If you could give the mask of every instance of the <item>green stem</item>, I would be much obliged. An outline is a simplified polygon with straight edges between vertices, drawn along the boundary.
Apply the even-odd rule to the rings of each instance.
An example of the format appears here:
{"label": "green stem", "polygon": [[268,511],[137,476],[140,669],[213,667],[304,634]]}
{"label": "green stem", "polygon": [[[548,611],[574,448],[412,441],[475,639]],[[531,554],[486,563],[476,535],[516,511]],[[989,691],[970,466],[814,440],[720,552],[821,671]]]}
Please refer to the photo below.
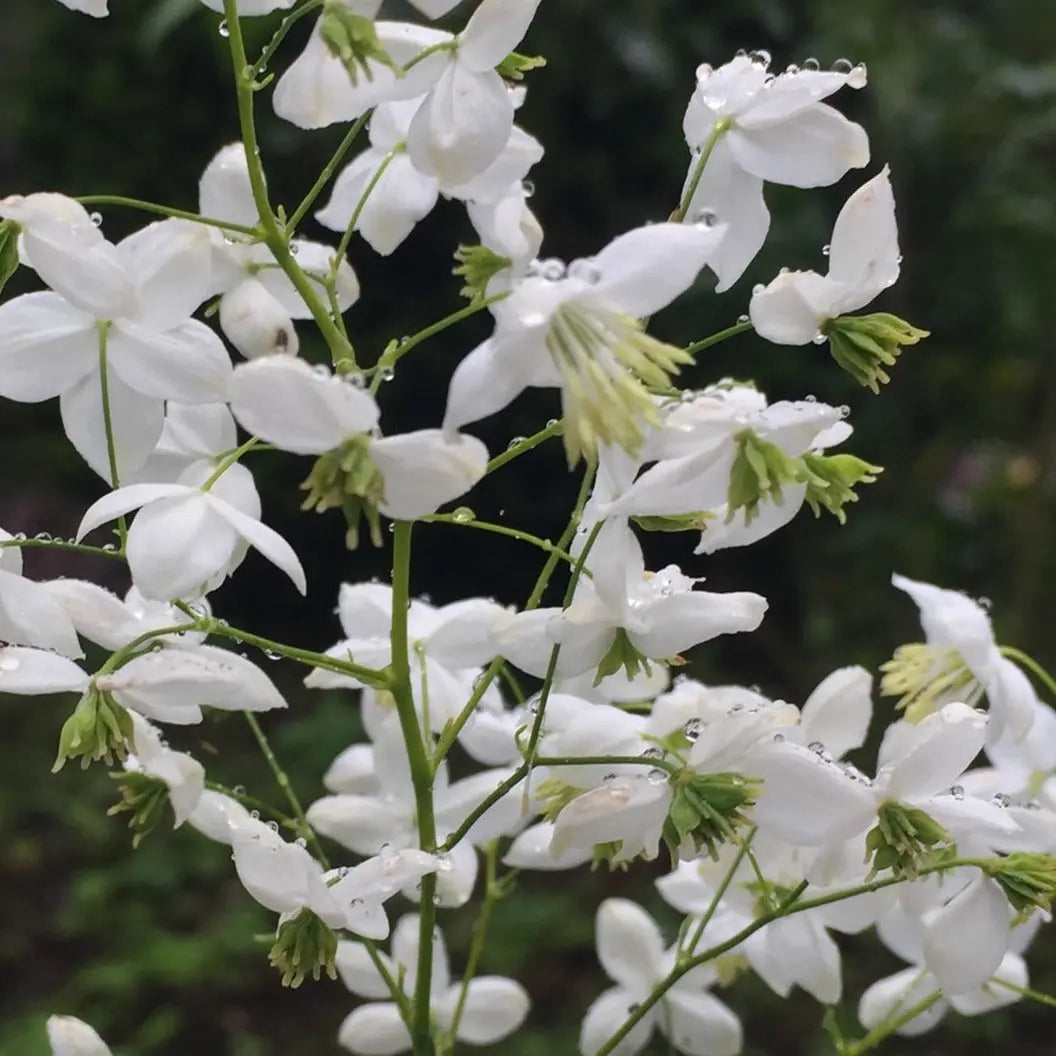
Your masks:
{"label": "green stem", "polygon": [[1016,993],[1023,997],[1047,1006],[1056,1008],[1056,997],[1029,988],[1021,987],[1007,980],[995,976],[989,980],[987,985],[997,985]]}
{"label": "green stem", "polygon": [[196,629],[195,624],[178,624],[150,630],[138,636],[114,652],[95,673],[93,677],[97,678],[119,669],[126,660],[136,655],[141,646],[150,643],[163,636],[180,634]]}
{"label": "green stem", "polygon": [[354,351],[331,318],[327,307],[317,292],[311,280],[299,266],[289,246],[287,232],[279,225],[269,202],[256,132],[254,112],[255,68],[248,64],[237,8],[237,0],[223,0],[228,29],[228,41],[236,90],[239,124],[248,165],[248,171],[254,202],[258,212],[263,240],[309,309],[336,363],[344,359],[355,362]]}
{"label": "green stem", "polygon": [[753,330],[752,322],[739,322],[687,346],[682,350],[688,354],[693,354],[711,347],[733,337]]}
{"label": "green stem", "polygon": [[302,806],[288,776],[281,766],[255,714],[246,710],[243,714],[279,788],[284,794],[295,816],[300,834],[310,844],[317,859],[325,870],[330,868],[328,859],[314,831],[308,822]]}
{"label": "green stem", "polygon": [[691,938],[685,948],[679,950],[679,957],[692,956],[708,925],[713,918],[721,901],[729,887],[739,866],[749,852],[750,843],[757,830],[754,825],[742,842],[737,854],[725,874],[710,903],[698,922]]}
{"label": "green stem", "polygon": [[259,441],[255,436],[250,438],[232,452],[222,458],[217,465],[217,467],[207,480],[201,486],[201,491],[206,492],[210,491],[213,486],[231,466],[240,461],[242,456],[255,448]]}
{"label": "green stem", "polygon": [[387,169],[396,156],[405,150],[405,143],[401,140],[389,150],[381,161],[365,187],[354,209],[345,231],[339,243],[337,254],[335,260],[334,274],[336,274],[336,263],[345,257],[353,234],[356,229],[363,210],[367,202]]}
{"label": "green stem", "polygon": [[357,937],[358,941],[364,946],[374,966],[383,980],[399,1010],[405,1025],[410,1028],[413,1016],[413,1011],[408,996],[393,975],[378,949],[376,943],[366,938]]}
{"label": "green stem", "polygon": [[685,220],[689,207],[698,188],[705,168],[717,141],[731,126],[732,120],[727,117],[716,122],[702,148],[692,175],[677,209],[670,219],[674,222],[681,222]]}
{"label": "green stem", "polygon": [[268,65],[281,44],[294,24],[306,15],[322,6],[325,0],[309,0],[304,5],[287,15],[279,25],[270,41],[265,47],[254,66],[254,77],[258,77],[265,72]]}
{"label": "green stem", "polygon": [[941,991],[934,991],[922,1000],[893,1018],[885,1019],[859,1041],[845,1048],[840,1056],[861,1056],[878,1045],[901,1027],[928,1010],[942,998]]}
{"label": "green stem", "polygon": [[503,292],[473,303],[433,323],[414,334],[400,341],[391,343],[382,354],[374,368],[374,373],[369,391],[375,395],[386,372],[391,370],[407,352],[435,335],[497,302],[509,296],[508,292]]}
{"label": "green stem", "polygon": [[0,540],[0,548],[47,548],[114,559],[123,560],[123,554],[118,550],[84,544],[80,544],[59,539],[36,539],[30,538],[20,539],[16,537],[8,540]]}
{"label": "green stem", "polygon": [[[437,840],[433,800],[434,770],[419,723],[414,701],[411,676],[407,613],[410,602],[410,565],[412,522],[395,521],[392,570],[391,689],[408,757],[414,797],[420,849],[435,853]],[[414,1056],[429,1056],[431,1044],[430,1003],[435,917],[436,875],[431,873],[421,879],[419,947],[417,970],[413,1000],[413,1017],[410,1031]]]}
{"label": "green stem", "polygon": [[[116,446],[109,393],[109,377],[107,351],[107,339],[110,322],[99,322],[97,326],[98,334],[98,353],[101,401],[109,467],[112,488],[116,490],[120,487],[120,481],[117,463]],[[126,548],[128,531],[126,518],[122,515],[117,520],[117,532],[120,542],[119,551],[122,555]]]}
{"label": "green stem", "polygon": [[291,236],[333,176],[337,168],[367,122],[372,111],[368,111],[356,120],[343,138],[311,188],[286,223],[287,234]]}
{"label": "green stem", "polygon": [[216,218],[206,217],[195,213],[148,201],[121,196],[109,195],[90,195],[78,197],[77,201],[86,206],[113,206],[129,208],[171,218],[182,219],[217,228],[238,233],[255,238],[259,237],[260,232],[255,228]]}
{"label": "green stem", "polygon": [[1008,646],[1001,646],[1000,651],[1002,655],[1016,662],[1030,671],[1045,685],[1052,694],[1056,697],[1056,681],[1041,664],[1019,649]]}
{"label": "green stem", "polygon": [[486,472],[491,473],[552,437],[560,436],[564,427],[561,420],[555,420],[536,433],[512,445],[504,452],[489,461]]}
{"label": "green stem", "polygon": [[444,841],[440,847],[441,852],[448,852],[462,840],[476,822],[497,802],[520,783],[527,776],[528,768],[527,763],[523,763],[505,779],[466,816],[463,821]]}
{"label": "green stem", "polygon": [[519,540],[537,547],[547,552],[555,552],[559,558],[574,566],[576,559],[566,551],[557,547],[550,541],[520,530],[497,524],[476,519],[462,520],[453,514],[432,514],[419,519],[425,522],[450,524],[479,529]]}

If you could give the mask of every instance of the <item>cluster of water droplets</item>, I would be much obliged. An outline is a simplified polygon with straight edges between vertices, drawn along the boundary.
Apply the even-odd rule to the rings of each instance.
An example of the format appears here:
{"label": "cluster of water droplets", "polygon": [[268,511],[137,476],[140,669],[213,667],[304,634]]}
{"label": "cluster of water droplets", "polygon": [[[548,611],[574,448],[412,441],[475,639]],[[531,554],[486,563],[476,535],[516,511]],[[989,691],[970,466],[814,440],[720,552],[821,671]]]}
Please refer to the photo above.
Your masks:
{"label": "cluster of water droplets", "polygon": [[577,258],[568,263],[556,257],[541,259],[536,259],[530,262],[526,269],[526,277],[539,278],[549,282],[556,282],[568,279],[573,279],[591,285],[596,285],[602,278],[602,271],[591,257]]}

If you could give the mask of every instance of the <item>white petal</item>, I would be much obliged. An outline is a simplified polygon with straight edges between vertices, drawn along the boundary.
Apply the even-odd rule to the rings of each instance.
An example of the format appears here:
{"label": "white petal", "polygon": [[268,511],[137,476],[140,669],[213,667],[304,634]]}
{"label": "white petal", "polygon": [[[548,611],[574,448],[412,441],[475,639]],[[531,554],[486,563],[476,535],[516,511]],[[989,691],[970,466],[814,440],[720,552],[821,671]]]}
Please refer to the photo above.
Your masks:
{"label": "white petal", "polygon": [[592,291],[616,310],[636,317],[649,315],[665,307],[690,287],[724,238],[728,228],[721,222],[709,226],[702,224],[659,223],[638,228],[618,237],[598,253],[592,262],[601,276]]}
{"label": "white petal", "polygon": [[248,277],[223,295],[220,301],[219,322],[226,337],[244,357],[251,360],[280,353],[296,355],[299,349],[299,339],[289,314],[273,295],[255,278]]}
{"label": "white petal", "polygon": [[[529,997],[523,987],[514,980],[495,976],[480,976],[470,980],[457,1032],[458,1040],[474,1045],[490,1045],[506,1037],[520,1027],[527,1015],[530,1004]],[[461,986],[449,988],[435,1007],[437,1017],[442,1026],[449,1026],[460,998]]]}
{"label": "white petal", "polygon": [[[93,17],[100,18],[105,17],[109,14],[108,7],[108,0],[59,0],[70,9]],[[68,1053],[62,1050],[54,1050],[53,1056],[81,1056],[83,1055],[75,1050]],[[88,1050],[83,1056],[96,1056],[96,1052],[101,1056],[103,1056],[104,1049]],[[71,1019],[74,1017],[50,1017],[54,1019]],[[109,1050],[105,1049],[105,1055],[109,1056]]]}
{"label": "white petal", "polygon": [[231,525],[243,539],[289,577],[302,596],[307,590],[305,574],[298,557],[288,542],[279,534],[259,520],[244,513],[231,504],[212,496],[207,496],[213,510]]}
{"label": "white petal", "polygon": [[863,129],[826,104],[817,104],[802,111],[789,120],[755,129],[735,127],[727,134],[734,157],[746,171],[767,181],[804,188],[830,185],[838,180],[851,168],[861,168],[869,162],[869,139]]}
{"label": "white petal", "polygon": [[675,656],[683,650],[721,635],[756,630],[761,623],[767,609],[767,601],[759,595],[748,592],[720,594],[692,590],[662,598],[643,607],[641,614],[647,630],[629,632],[630,641],[647,657],[664,658]]}
{"label": "white petal", "polygon": [[321,868],[304,848],[295,843],[289,843],[261,822],[256,827],[234,831],[232,842],[233,859],[240,880],[248,892],[258,903],[275,912],[282,913],[294,911],[308,904],[314,880],[321,884]]}
{"label": "white petal", "polygon": [[509,139],[514,117],[514,108],[502,78],[493,70],[473,72],[458,61],[451,61],[413,119],[407,137],[407,149],[412,162],[421,172],[434,175],[445,184],[462,184],[486,170],[499,156]]}
{"label": "white petal", "polygon": [[809,993],[821,1004],[832,1005],[840,1000],[842,985],[839,949],[822,925],[821,921],[809,913],[777,920],[766,928],[766,939],[772,956],[782,962],[789,979]]}
{"label": "white petal", "polygon": [[991,677],[986,684],[987,699],[989,703],[990,727],[987,740],[992,742],[1000,738],[1006,729],[1014,740],[1021,740],[1029,734],[1034,723],[1039,703],[1031,683],[1022,670],[1010,660],[1004,657],[995,658]]}
{"label": "white petal", "polygon": [[552,854],[550,848],[553,832],[553,824],[549,822],[541,822],[530,827],[516,837],[503,858],[504,864],[516,869],[530,869],[546,871],[561,871],[579,866],[591,860],[592,849],[570,849],[559,855]]}
{"label": "white petal", "polygon": [[[711,211],[725,228],[725,236],[710,257],[707,263],[719,279],[715,292],[724,292],[737,281],[762,247],[770,226],[770,216],[764,199],[762,179],[743,170],[735,161],[726,136],[721,136],[714,147],[687,210],[687,217],[697,216],[704,210]],[[693,157],[687,175],[687,184],[694,177],[697,159]]]}
{"label": "white petal", "polygon": [[669,991],[657,1018],[661,1029],[678,1051],[689,1056],[734,1056],[741,1051],[743,1039],[740,1021],[734,1013],[722,1002],[708,993],[688,991],[677,986]]}
{"label": "white petal", "polygon": [[471,70],[483,71],[496,67],[514,50],[527,32],[541,0],[482,0],[467,23],[459,38],[458,52],[460,60]]}
{"label": "white petal", "polygon": [[[327,300],[327,291],[324,285],[329,279],[336,253],[335,247],[303,239],[294,239],[291,243],[291,250],[296,254],[298,265],[312,281],[322,299]],[[294,319],[307,319],[312,317],[311,311],[289,278],[281,268],[275,267],[269,251],[267,263],[273,264],[257,272],[257,278],[265,288]],[[338,265],[334,284],[337,306],[343,312],[357,301],[360,291],[358,279],[346,257]]]}
{"label": "white petal", "polygon": [[21,402],[38,402],[54,397],[76,382],[96,372],[99,360],[99,338],[94,319],[52,293],[35,293],[16,297],[0,306],[0,395]]}
{"label": "white petal", "polygon": [[[108,369],[107,391],[111,429],[118,481],[126,479],[144,464],[161,435],[164,423],[164,402],[153,397],[145,396],[126,385],[116,373]],[[74,447],[94,472],[109,483],[113,483],[111,471],[100,375],[94,371],[61,394],[60,407],[64,430]]]}
{"label": "white petal", "polygon": [[905,754],[889,765],[888,794],[894,798],[930,793],[951,786],[981,751],[985,739],[987,722],[984,714],[962,703],[951,703],[926,718],[916,726],[916,735]]}
{"label": "white petal", "polygon": [[599,960],[609,977],[629,990],[646,992],[663,972],[665,947],[662,936],[655,922],[637,903],[621,898],[610,898],[601,903],[596,915],[596,935]]}
{"label": "white petal", "polygon": [[[1022,999],[1021,991],[1029,986],[1027,966],[1021,957],[1013,952],[1005,955],[998,968],[994,971],[992,979],[976,990],[949,996],[950,1004],[962,1015],[970,1016],[984,1014],[1014,1003]],[[1001,981],[1011,984],[1011,987],[999,985]]]}
{"label": "white petal", "polygon": [[894,200],[886,165],[881,173],[866,183],[850,196],[838,216],[832,234],[829,257],[829,274],[831,278],[875,294],[893,284],[898,278],[900,262]]}
{"label": "white petal", "polygon": [[[371,999],[382,999],[390,995],[389,989],[363,944],[346,941],[339,941],[335,963],[343,984],[354,994]],[[379,953],[379,957],[389,970],[393,970],[392,962],[385,953]]]}
{"label": "white petal", "polygon": [[253,197],[244,145],[240,141],[221,148],[208,164],[203,172],[199,182],[199,206],[201,215],[213,219],[221,219],[252,228],[258,223],[258,216]]}
{"label": "white petal", "polygon": [[228,354],[219,338],[210,328],[195,320],[189,320],[164,332],[127,320],[118,320],[109,331],[107,343],[108,362],[127,384],[146,395],[188,403],[227,402],[232,369]]}
{"label": "white petal", "polygon": [[711,554],[723,549],[746,546],[765,538],[791,522],[802,508],[806,493],[806,485],[783,485],[782,492],[782,504],[763,500],[749,522],[745,509],[736,511],[731,521],[726,521],[728,504],[711,511],[713,518],[705,523],[700,541],[694,550],[695,554]]}
{"label": "white petal", "polygon": [[374,771],[373,753],[370,744],[353,744],[338,755],[323,776],[323,783],[329,792],[371,795],[377,790],[378,784]]}
{"label": "white petal", "polygon": [[872,676],[862,667],[852,666],[838,669],[825,678],[814,690],[801,709],[801,728],[806,741],[820,741],[834,757],[841,758],[849,751],[863,745],[872,714],[871,688]]}
{"label": "white petal", "polygon": [[[918,967],[912,967],[879,980],[867,989],[860,1000],[858,1008],[858,1018],[867,1030],[877,1026],[889,1018],[922,1002],[938,989],[937,983],[929,973]],[[948,1008],[945,1002],[940,1000],[923,1012],[899,1027],[896,1033],[902,1036],[913,1037],[927,1032],[935,1027],[944,1016]]]}
{"label": "white petal", "polygon": [[485,473],[488,460],[488,449],[476,438],[460,434],[450,434],[437,429],[427,429],[370,441],[370,455],[385,480],[385,499],[378,507],[384,514],[395,519],[412,520],[433,513],[440,507],[469,491]]}
{"label": "white petal", "polygon": [[830,280],[811,271],[795,271],[781,274],[762,290],[753,294],[749,306],[749,314],[752,324],[759,336],[774,343],[784,345],[803,345],[813,340],[826,320],[836,314],[836,304],[844,289]]}
{"label": "white petal", "polygon": [[116,490],[104,496],[91,505],[82,518],[75,537],[78,542],[94,529],[146,504],[167,498],[188,496],[194,490],[179,484],[163,484],[146,483],[130,485]]}
{"label": "white petal", "polygon": [[[594,1056],[622,1025],[644,994],[632,994],[619,986],[603,992],[589,1007],[581,1028],[579,1040],[579,1051],[582,1056]],[[648,1042],[653,1032],[656,1015],[652,1011],[645,1015],[611,1051],[611,1056],[635,1056]]]}
{"label": "white petal", "polygon": [[236,829],[251,827],[252,818],[247,810],[233,798],[207,788],[202,793],[194,810],[188,818],[188,824],[207,837],[223,844],[230,845]]}
{"label": "white petal", "polygon": [[63,608],[53,597],[44,584],[38,583],[11,572],[0,570],[0,641],[54,651],[64,656],[75,658],[83,656],[74,626]]}
{"label": "white petal", "polygon": [[[543,147],[536,138],[514,125],[509,140],[499,157],[486,169],[467,183],[444,187],[444,194],[466,201],[467,205],[489,203],[497,203],[502,199],[519,198],[518,213],[528,212],[523,191],[522,181],[527,173],[543,156]],[[479,234],[481,229],[473,218],[473,210],[469,209],[470,218]]]}
{"label": "white petal", "polygon": [[338,1043],[349,1051],[366,1056],[387,1056],[411,1050],[411,1039],[395,1003],[367,1003],[356,1009],[345,1018],[338,1031]]}
{"label": "white petal", "polygon": [[923,945],[925,962],[946,994],[960,994],[983,985],[994,974],[1007,952],[1012,909],[997,882],[979,876],[942,908],[934,912],[925,925]]}
{"label": "white petal", "polygon": [[272,356],[241,365],[234,372],[231,404],[234,415],[245,429],[280,448],[300,454],[315,454],[332,450],[352,435],[369,431],[377,423],[379,412],[374,399],[360,388],[294,357]]}
{"label": "white petal", "polygon": [[406,807],[400,803],[392,803],[374,796],[341,794],[321,798],[311,805],[307,815],[311,825],[320,832],[358,854],[367,855],[377,854],[383,846],[390,842],[401,843],[411,820]]}
{"label": "white petal", "polygon": [[48,651],[15,646],[0,647],[0,692],[24,695],[40,695],[71,691],[82,691],[88,687],[88,675],[69,659]]}
{"label": "white petal", "polygon": [[[52,1056],[111,1056],[111,1050],[92,1027],[75,1017],[52,1015],[47,1022],[47,1032]],[[105,3],[103,7],[97,18],[106,14]]]}
{"label": "white petal", "polygon": [[[63,578],[42,584],[64,611],[78,633],[109,650],[113,651],[126,644],[140,630],[136,625],[136,618],[122,600],[106,589],[88,581]],[[137,628],[132,633],[128,633],[131,626]]]}

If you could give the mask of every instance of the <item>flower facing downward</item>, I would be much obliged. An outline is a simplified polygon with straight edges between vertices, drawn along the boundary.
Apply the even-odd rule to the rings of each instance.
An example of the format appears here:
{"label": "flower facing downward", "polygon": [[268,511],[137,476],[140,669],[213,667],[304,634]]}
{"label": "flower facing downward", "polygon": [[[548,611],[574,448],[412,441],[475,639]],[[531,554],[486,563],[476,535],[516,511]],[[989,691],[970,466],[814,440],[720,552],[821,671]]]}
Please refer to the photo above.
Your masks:
{"label": "flower facing downward", "polygon": [[594,258],[574,261],[567,269],[559,260],[542,261],[496,308],[497,325],[493,336],[475,349],[457,368],[450,387],[444,427],[449,432],[499,411],[527,386],[560,387],[566,424],[564,436],[570,464],[583,455],[594,457],[599,443],[615,444],[632,453],[643,444],[646,425],[658,419],[648,388],[669,388],[671,375],[691,359],[680,350],[645,334],[638,319],[658,311],[688,289],[722,239],[725,228],[711,217],[696,225],[659,224],[638,228],[618,237]]}

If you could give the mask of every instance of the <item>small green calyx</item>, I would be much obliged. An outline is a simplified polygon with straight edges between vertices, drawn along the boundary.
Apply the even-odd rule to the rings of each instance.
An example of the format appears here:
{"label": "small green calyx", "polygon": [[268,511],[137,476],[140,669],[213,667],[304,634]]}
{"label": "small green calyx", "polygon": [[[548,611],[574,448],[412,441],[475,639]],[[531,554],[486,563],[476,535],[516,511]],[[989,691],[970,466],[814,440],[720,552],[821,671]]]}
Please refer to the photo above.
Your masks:
{"label": "small green calyx", "polygon": [[835,361],[860,384],[875,393],[891,379],[885,368],[894,365],[904,346],[914,345],[931,334],[889,313],[874,313],[862,316],[843,316],[830,320],[822,327],[822,331],[829,339],[830,351]]}
{"label": "small green calyx", "polygon": [[759,504],[764,501],[771,501],[778,505],[784,505],[783,487],[800,482],[802,475],[801,464],[783,452],[780,447],[763,439],[750,429],[744,429],[734,438],[737,446],[728,486],[727,499],[728,510],[726,520],[728,524],[738,510],[744,509],[746,522],[750,523],[759,512]]}
{"label": "small green calyx", "polygon": [[452,274],[461,277],[465,282],[459,292],[461,296],[471,301],[483,300],[487,295],[488,285],[497,274],[513,265],[512,259],[497,253],[484,245],[460,245],[455,253],[456,267],[452,269]]}
{"label": "small green calyx", "polygon": [[540,783],[536,793],[537,799],[541,806],[541,814],[545,820],[553,822],[569,803],[584,793],[585,789],[570,785],[556,778],[549,778]]}
{"label": "small green calyx", "polygon": [[846,523],[846,514],[843,508],[848,502],[857,502],[859,497],[854,490],[856,485],[873,483],[884,468],[870,464],[852,454],[840,454],[829,456],[807,453],[801,457],[807,488],[805,499],[817,517],[823,509],[834,515],[840,524]]}
{"label": "small green calyx", "polygon": [[910,643],[897,648],[892,659],[881,665],[880,695],[899,697],[896,707],[904,711],[906,720],[915,724],[954,700],[974,703],[981,689],[960,653],[954,649],[934,646],[923,643]]}
{"label": "small green calyx", "polygon": [[755,898],[754,914],[756,918],[766,916],[777,910],[793,896],[793,888],[777,884],[764,884],[756,881],[746,885],[747,889]]}
{"label": "small green calyx", "polygon": [[93,686],[83,695],[76,708],[64,724],[60,734],[58,752],[51,772],[58,772],[70,758],[80,758],[82,769],[86,769],[94,761],[102,760],[111,765],[126,758],[134,733],[131,715],[108,695],[98,690]]}
{"label": "small green calyx", "polygon": [[369,456],[370,438],[364,433],[347,439],[340,447],[319,457],[308,477],[299,487],[309,493],[301,506],[302,510],[314,509],[318,514],[334,508],[342,508],[347,522],[346,545],[349,550],[357,549],[359,541],[359,526],[361,518],[367,522],[371,541],[374,546],[381,546],[382,540],[378,507],[385,499],[383,477]]}
{"label": "small green calyx", "polygon": [[1051,910],[1052,901],[1056,894],[1056,858],[1046,854],[1027,852],[1015,852],[1004,857],[995,859],[984,867],[984,872],[998,882],[1016,913],[1015,923],[1024,922],[1037,908],[1047,912]]}
{"label": "small green calyx", "polygon": [[512,52],[495,68],[504,80],[519,82],[523,80],[526,72],[547,66],[547,60],[541,56],[529,56],[518,53]]}
{"label": "small green calyx", "polygon": [[373,20],[353,12],[341,2],[327,2],[319,22],[320,34],[330,53],[343,64],[353,85],[358,85],[361,74],[368,81],[373,81],[373,73],[368,62],[376,62],[391,70],[399,77],[403,72],[380,43]]}
{"label": "small green calyx", "polygon": [[131,814],[128,825],[133,834],[132,846],[137,849],[140,843],[160,822],[169,796],[169,788],[161,779],[139,771],[111,772],[111,776],[118,785],[120,798],[107,812],[110,817],[127,812]]}
{"label": "small green calyx", "polygon": [[610,648],[599,664],[593,685],[597,686],[605,677],[615,674],[622,669],[630,680],[641,671],[647,675],[651,674],[650,660],[640,653],[630,640],[625,629],[618,628]]}
{"label": "small green calyx", "polygon": [[879,807],[877,824],[867,833],[865,862],[873,862],[866,880],[870,880],[883,870],[890,869],[897,879],[915,880],[925,866],[940,864],[944,858],[950,858],[957,852],[950,833],[922,810],[889,800]]}
{"label": "small green calyx", "polygon": [[630,860],[615,861],[623,847],[623,840],[617,840],[604,843],[595,844],[592,850],[591,869],[595,870],[603,865],[607,865],[610,871],[616,870],[627,871],[631,865]]}
{"label": "small green calyx", "polygon": [[711,858],[717,859],[719,845],[736,840],[737,830],[751,823],[744,811],[753,805],[761,782],[734,772],[699,774],[687,768],[672,776],[673,795],[662,833],[673,867],[678,864],[681,848],[688,842],[696,853],[705,850]]}
{"label": "small green calyx", "polygon": [[646,515],[634,516],[630,519],[645,531],[652,531],[670,533],[686,531],[705,531],[710,521],[714,520],[716,515],[708,511],[701,511],[693,513],[666,515]]}
{"label": "small green calyx", "polygon": [[269,953],[269,963],[282,972],[282,986],[297,989],[309,973],[317,981],[323,972],[332,980],[338,979],[335,961],[338,945],[337,935],[311,910],[303,907],[296,915],[280,924],[275,942]]}
{"label": "small green calyx", "polygon": [[0,292],[19,267],[18,242],[20,228],[13,220],[1,220],[0,225]]}

